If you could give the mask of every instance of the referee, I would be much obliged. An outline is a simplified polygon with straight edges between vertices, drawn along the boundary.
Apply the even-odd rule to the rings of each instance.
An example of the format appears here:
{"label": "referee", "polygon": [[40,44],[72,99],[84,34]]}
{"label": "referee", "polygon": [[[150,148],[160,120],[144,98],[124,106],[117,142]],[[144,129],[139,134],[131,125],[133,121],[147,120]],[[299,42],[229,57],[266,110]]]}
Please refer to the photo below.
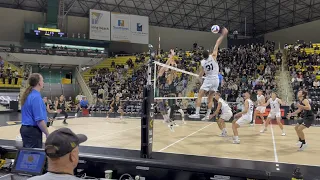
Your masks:
{"label": "referee", "polygon": [[47,127],[47,116],[46,107],[42,99],[40,92],[44,85],[42,74],[34,73],[30,75],[28,80],[29,86],[22,95],[21,100],[21,116],[22,116],[20,132],[22,139],[23,147],[28,148],[42,148],[42,133],[44,133],[47,137],[49,134]]}

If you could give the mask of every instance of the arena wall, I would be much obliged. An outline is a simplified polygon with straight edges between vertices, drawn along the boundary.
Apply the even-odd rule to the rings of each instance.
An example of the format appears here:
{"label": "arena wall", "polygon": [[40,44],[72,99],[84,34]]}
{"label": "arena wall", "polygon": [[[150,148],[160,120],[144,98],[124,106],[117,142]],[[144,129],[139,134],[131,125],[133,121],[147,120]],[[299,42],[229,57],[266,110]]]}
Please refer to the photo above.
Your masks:
{"label": "arena wall", "polygon": [[315,43],[320,42],[319,30],[320,28],[320,20],[302,24],[273,32],[265,34],[265,41],[267,41],[267,40],[276,42],[276,48],[279,48],[278,44],[280,43],[282,49],[285,43],[289,43],[290,44],[295,42],[298,40],[303,40],[307,42],[311,42],[310,41]]}
{"label": "arena wall", "polygon": [[[167,51],[171,48],[179,47],[185,50],[191,49],[194,42],[196,42],[200,45],[208,49],[213,47],[218,36],[209,32],[203,32],[179,29],[161,27],[153,26],[149,26],[149,43],[153,44],[156,48],[158,46],[159,33],[161,37],[161,48]],[[23,42],[23,38],[24,22],[35,23],[40,24],[44,22],[46,13],[13,9],[4,8],[0,8],[0,18],[1,22],[0,35],[0,44],[18,44]],[[65,23],[66,31],[69,33],[75,33],[88,34],[88,30],[89,24],[88,18],[82,17],[68,16]],[[109,48],[110,50],[115,52],[119,51],[134,52],[140,52],[148,50],[146,45],[132,44],[117,42],[112,42]],[[227,42],[226,40],[222,43],[221,47],[227,47]]]}

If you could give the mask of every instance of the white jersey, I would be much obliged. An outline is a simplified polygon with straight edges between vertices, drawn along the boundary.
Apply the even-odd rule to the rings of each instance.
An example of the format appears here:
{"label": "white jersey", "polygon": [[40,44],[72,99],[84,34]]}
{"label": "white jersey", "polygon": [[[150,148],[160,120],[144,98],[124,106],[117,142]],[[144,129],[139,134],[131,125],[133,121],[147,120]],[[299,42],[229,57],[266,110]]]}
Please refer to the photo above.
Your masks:
{"label": "white jersey", "polygon": [[221,103],[221,108],[222,114],[225,113],[227,113],[231,111],[231,109],[227,103],[228,102],[225,102],[221,97],[218,102]]}
{"label": "white jersey", "polygon": [[269,100],[269,102],[271,107],[271,111],[269,112],[280,112],[280,105],[279,100],[277,97],[274,101],[271,97]]}
{"label": "white jersey", "polygon": [[264,99],[264,95],[259,95],[261,96],[257,95],[257,100],[258,106],[262,105],[261,101]]}
{"label": "white jersey", "polygon": [[206,79],[218,79],[219,70],[219,66],[217,61],[214,59],[212,55],[209,55],[208,59],[205,60],[205,59],[201,61],[201,66],[203,67],[205,74]]}
{"label": "white jersey", "polygon": [[248,99],[248,110],[246,114],[243,114],[243,116],[245,116],[251,119],[252,119],[252,117],[254,109],[254,104],[252,100],[250,99]]}

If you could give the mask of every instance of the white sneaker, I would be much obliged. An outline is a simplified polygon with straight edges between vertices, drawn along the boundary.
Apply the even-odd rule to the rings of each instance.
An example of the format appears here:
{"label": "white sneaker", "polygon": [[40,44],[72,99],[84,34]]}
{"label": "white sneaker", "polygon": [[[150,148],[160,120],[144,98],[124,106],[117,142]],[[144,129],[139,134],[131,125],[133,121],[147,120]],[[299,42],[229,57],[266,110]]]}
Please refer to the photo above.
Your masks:
{"label": "white sneaker", "polygon": [[267,131],[267,129],[265,128],[261,130],[260,133],[263,133]]}
{"label": "white sneaker", "polygon": [[89,114],[89,117],[91,117],[91,114]]}
{"label": "white sneaker", "polygon": [[282,136],[286,136],[286,133],[284,132],[280,135]]}
{"label": "white sneaker", "polygon": [[228,136],[227,133],[223,133],[219,134],[219,137],[227,137]]}
{"label": "white sneaker", "polygon": [[172,125],[176,127],[179,127],[179,125],[174,122],[172,122]]}
{"label": "white sneaker", "polygon": [[173,124],[169,124],[168,126],[171,131],[174,132],[175,132],[174,129],[174,125]]}
{"label": "white sneaker", "polygon": [[303,142],[299,141],[296,143],[296,146],[301,147],[302,143]]}
{"label": "white sneaker", "polygon": [[297,150],[299,151],[303,151],[306,147],[307,149],[307,144],[302,144],[302,146]]}
{"label": "white sneaker", "polygon": [[240,144],[240,140],[233,140],[233,144]]}
{"label": "white sneaker", "polygon": [[78,115],[79,114],[75,113],[75,117],[78,117]]}
{"label": "white sneaker", "polygon": [[185,120],[183,118],[182,122],[183,124],[187,124]]}
{"label": "white sneaker", "polygon": [[200,114],[192,114],[194,115],[189,115],[189,118],[196,119],[200,118]]}
{"label": "white sneaker", "polygon": [[211,120],[210,119],[209,115],[206,115],[205,117],[200,120],[205,121]]}

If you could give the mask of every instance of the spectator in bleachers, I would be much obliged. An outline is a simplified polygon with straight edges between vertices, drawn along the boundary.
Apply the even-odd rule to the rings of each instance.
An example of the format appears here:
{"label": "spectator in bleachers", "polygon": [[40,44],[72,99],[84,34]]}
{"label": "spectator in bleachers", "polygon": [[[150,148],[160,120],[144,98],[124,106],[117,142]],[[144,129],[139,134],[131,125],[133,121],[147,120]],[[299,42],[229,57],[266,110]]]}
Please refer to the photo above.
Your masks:
{"label": "spectator in bleachers", "polygon": [[313,85],[315,88],[319,88],[320,84],[319,80],[315,79],[313,83]]}

